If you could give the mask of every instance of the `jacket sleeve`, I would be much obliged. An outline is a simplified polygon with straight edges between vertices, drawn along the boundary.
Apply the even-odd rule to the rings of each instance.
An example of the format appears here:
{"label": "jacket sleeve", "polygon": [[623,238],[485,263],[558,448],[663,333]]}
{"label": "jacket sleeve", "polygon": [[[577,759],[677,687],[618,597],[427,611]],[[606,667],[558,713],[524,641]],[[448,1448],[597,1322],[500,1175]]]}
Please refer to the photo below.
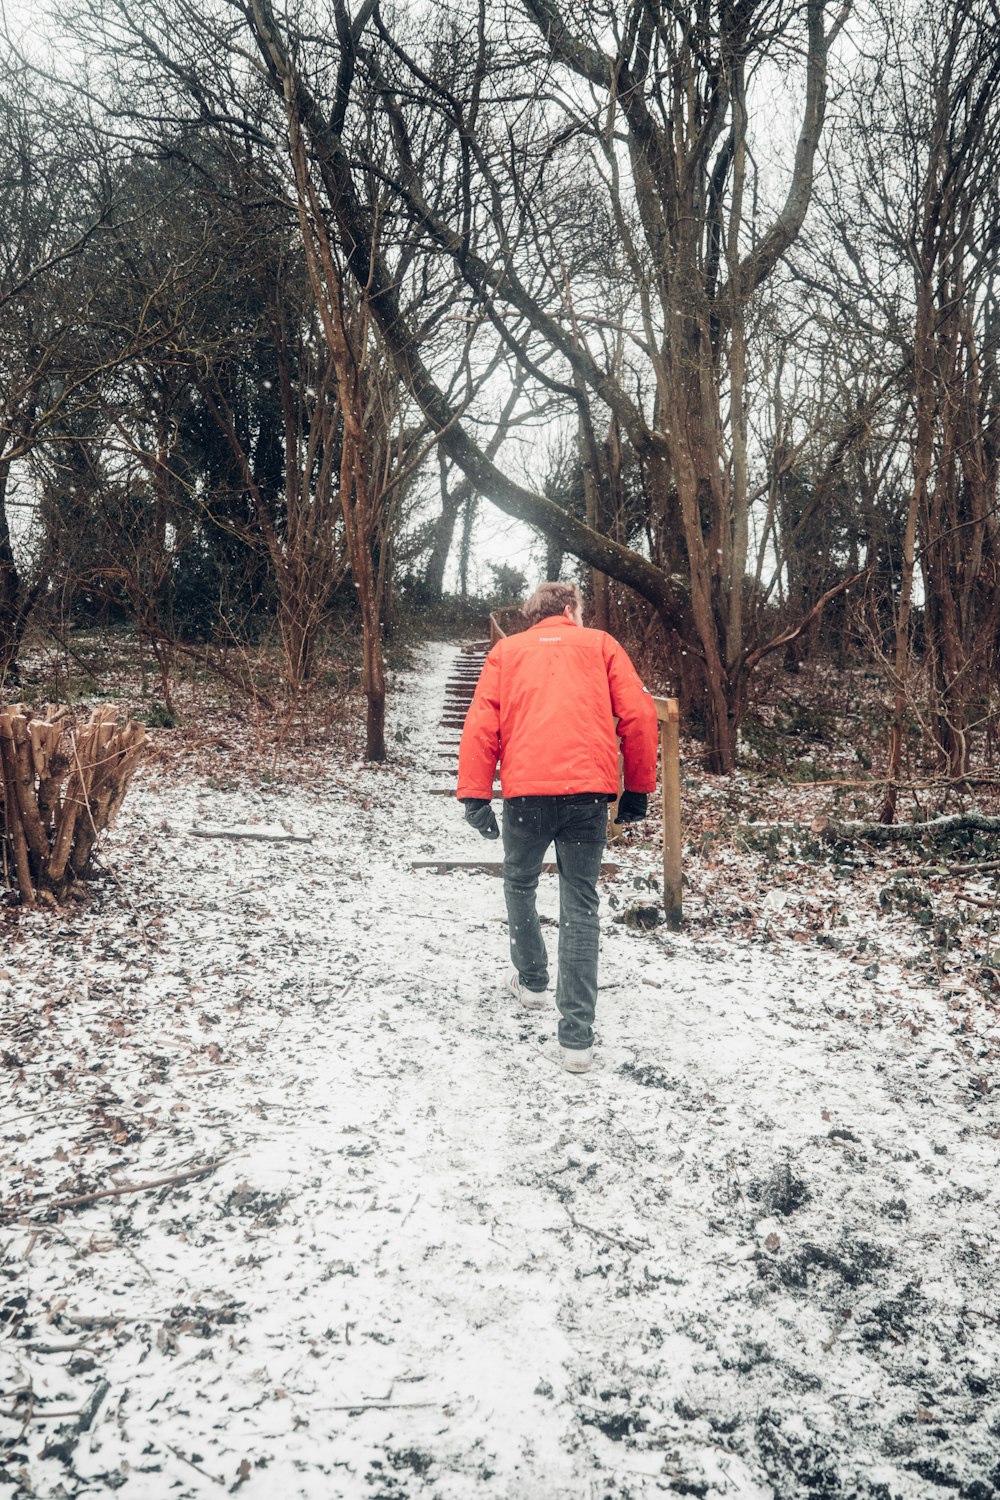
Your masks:
{"label": "jacket sleeve", "polygon": [[486,658],[465,720],[459,745],[457,797],[491,799],[493,794],[493,782],[500,751],[500,664],[498,643]]}
{"label": "jacket sleeve", "polygon": [[611,636],[605,636],[605,657],[612,708],[618,720],[617,732],[621,740],[624,765],[624,785],[629,791],[649,793],[655,791],[658,743],[658,722],[652,698],[642,683],[626,651]]}

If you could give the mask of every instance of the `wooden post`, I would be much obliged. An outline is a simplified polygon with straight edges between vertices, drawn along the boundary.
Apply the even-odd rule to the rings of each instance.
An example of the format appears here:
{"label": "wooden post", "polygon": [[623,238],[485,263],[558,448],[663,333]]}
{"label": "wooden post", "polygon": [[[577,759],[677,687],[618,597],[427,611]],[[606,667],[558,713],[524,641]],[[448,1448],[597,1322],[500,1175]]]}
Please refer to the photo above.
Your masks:
{"label": "wooden post", "polygon": [[505,633],[496,618],[495,614],[491,612],[489,616],[489,641],[491,649],[501,639],[505,637]]}
{"label": "wooden post", "polygon": [[663,900],[667,923],[671,930],[680,930],[682,922],[682,875],[679,742],[679,707],[676,699],[653,698],[660,727],[662,803],[663,819]]}

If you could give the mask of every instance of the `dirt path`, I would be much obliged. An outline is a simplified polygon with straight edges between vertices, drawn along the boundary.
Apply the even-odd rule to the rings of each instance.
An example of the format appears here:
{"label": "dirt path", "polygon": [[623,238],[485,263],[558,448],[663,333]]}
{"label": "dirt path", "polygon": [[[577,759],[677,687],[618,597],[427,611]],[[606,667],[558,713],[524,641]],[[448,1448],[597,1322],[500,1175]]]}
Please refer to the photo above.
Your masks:
{"label": "dirt path", "polygon": [[[305,1497],[377,1500],[625,1500],[656,1495],[987,1499],[1000,1493],[1000,1299],[997,1294],[996,1106],[970,1083],[968,1054],[997,1044],[989,1013],[969,1008],[960,1040],[942,998],[789,941],[745,947],[698,927],[682,937],[627,932],[606,906],[597,1067],[581,1079],[556,1066],[553,1017],[510,1013],[500,882],[480,874],[411,871],[409,860],[482,853],[441,788],[438,720],[455,648],[436,645],[394,701],[394,723],[408,766],[334,768],[316,795],[137,785],[111,850],[136,908],[107,888],[95,912],[28,919],[0,961],[3,1038],[0,1155],[6,1221],[0,1233],[0,1479],[14,1497],[68,1495]],[[251,820],[313,832],[311,844],[235,844],[190,838],[191,823]],[[56,1212],[48,1203],[207,1166],[204,1177]],[[626,901],[653,856],[632,851],[607,896]],[[539,904],[556,915],[554,877]]]}

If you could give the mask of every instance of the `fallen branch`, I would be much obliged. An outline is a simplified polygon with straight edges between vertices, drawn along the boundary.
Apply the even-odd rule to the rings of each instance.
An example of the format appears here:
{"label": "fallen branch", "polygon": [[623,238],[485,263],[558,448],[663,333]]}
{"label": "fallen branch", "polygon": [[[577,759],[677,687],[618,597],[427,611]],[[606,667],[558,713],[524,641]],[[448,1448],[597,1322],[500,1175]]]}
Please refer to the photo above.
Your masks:
{"label": "fallen branch", "polygon": [[911,840],[915,841],[925,836],[936,837],[954,832],[981,832],[1000,836],[1000,818],[971,812],[947,815],[921,822],[885,824],[831,819],[820,814],[807,825],[800,823],[751,823],[743,826],[754,833],[773,833],[799,837],[807,831],[829,843],[867,842],[880,845]]}
{"label": "fallen branch", "polygon": [[64,1416],[76,1415],[78,1419],[75,1425],[62,1437],[54,1436],[42,1451],[42,1458],[59,1457],[66,1465],[71,1465],[74,1452],[82,1437],[93,1427],[98,1412],[110,1389],[110,1382],[102,1378],[96,1384],[85,1406],[78,1412],[64,1412],[57,1415]]}
{"label": "fallen branch", "polygon": [[62,1309],[58,1315],[60,1319],[80,1328],[101,1329],[109,1329],[114,1328],[125,1322],[136,1321],[135,1317],[130,1317],[126,1315],[95,1315],[75,1314]]}
{"label": "fallen branch", "polygon": [[196,1169],[137,1184],[132,1184],[96,1191],[71,1198],[54,1200],[39,1206],[39,1212],[46,1213],[56,1210],[79,1207],[101,1199],[173,1186],[200,1178],[215,1170],[225,1158],[219,1158]]}
{"label": "fallen branch", "polygon": [[350,1412],[372,1410],[403,1409],[419,1409],[441,1406],[440,1402],[431,1401],[413,1402],[360,1401],[314,1409],[323,1412]]}
{"label": "fallen branch", "polygon": [[54,1110],[78,1110],[78,1104],[61,1104],[53,1102],[0,1122],[0,1133],[10,1126],[23,1120],[44,1115],[49,1116]]}
{"label": "fallen branch", "polygon": [[582,1232],[586,1232],[599,1239],[624,1249],[632,1253],[637,1253],[649,1248],[648,1242],[639,1243],[615,1236],[604,1231],[579,1221],[568,1208],[563,1205],[572,1225]]}
{"label": "fallen branch", "polygon": [[240,840],[251,840],[269,842],[312,842],[313,834],[300,834],[283,831],[279,832],[249,828],[234,828],[192,827],[189,831],[193,837]]}
{"label": "fallen branch", "polygon": [[179,1459],[204,1477],[221,1486],[225,1487],[225,1480],[211,1473],[203,1468],[193,1460],[189,1458],[170,1443],[165,1443],[166,1448]]}

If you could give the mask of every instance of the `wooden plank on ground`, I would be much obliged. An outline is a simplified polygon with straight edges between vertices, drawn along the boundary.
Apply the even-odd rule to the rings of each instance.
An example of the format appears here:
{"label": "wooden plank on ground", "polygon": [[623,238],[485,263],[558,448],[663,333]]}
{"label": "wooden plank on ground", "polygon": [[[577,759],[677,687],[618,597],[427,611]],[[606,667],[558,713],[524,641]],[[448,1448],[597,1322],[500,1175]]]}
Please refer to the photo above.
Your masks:
{"label": "wooden plank on ground", "polygon": [[[450,797],[455,797],[455,787],[451,788],[445,788],[427,789],[430,795]],[[501,791],[500,785],[495,784],[493,790],[494,795],[499,795]]]}

